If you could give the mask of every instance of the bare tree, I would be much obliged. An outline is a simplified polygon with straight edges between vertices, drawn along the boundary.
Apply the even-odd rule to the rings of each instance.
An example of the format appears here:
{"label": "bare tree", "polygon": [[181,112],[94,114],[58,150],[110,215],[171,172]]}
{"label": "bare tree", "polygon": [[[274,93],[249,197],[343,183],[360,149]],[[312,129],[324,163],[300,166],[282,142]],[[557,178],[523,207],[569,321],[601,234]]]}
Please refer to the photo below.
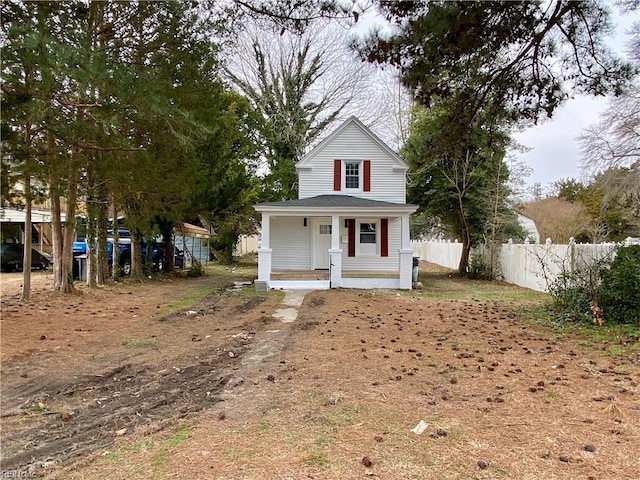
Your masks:
{"label": "bare tree", "polygon": [[[623,199],[635,212],[635,216],[640,215],[640,81],[636,81],[624,94],[611,99],[607,108],[602,114],[598,123],[587,127],[579,138],[583,159],[583,169],[594,176],[607,171],[606,182],[603,189],[605,205],[615,199]],[[628,57],[640,67],[640,21],[632,26]],[[620,175],[612,174],[616,172]]]}
{"label": "bare tree", "polygon": [[554,197],[550,197],[529,203],[524,205],[522,213],[526,216],[534,220],[542,238],[549,238],[555,243],[563,244],[568,243],[571,237],[577,237],[586,233],[591,223],[591,220],[584,205],[578,202],[572,202]]}
{"label": "bare tree", "polygon": [[[375,90],[370,93],[375,97],[377,107],[375,124],[369,125],[372,130],[391,147],[399,150],[409,137],[410,129],[415,111],[415,104],[407,88],[401,83],[398,72],[392,69],[383,70],[379,69],[374,74],[376,78],[372,80]],[[363,112],[358,115],[366,114]]]}
{"label": "bare tree", "polygon": [[236,45],[226,52],[225,73],[228,79],[249,98],[263,118],[262,135],[265,147],[264,157],[268,174],[266,183],[272,191],[274,200],[295,197],[296,192],[294,167],[309,146],[321,139],[329,126],[355,113],[367,124],[374,123],[382,114],[380,103],[375,101],[376,68],[360,61],[349,47],[346,30],[336,26],[318,22],[312,24],[301,34],[274,31],[274,24],[263,20],[247,26],[238,37]]}

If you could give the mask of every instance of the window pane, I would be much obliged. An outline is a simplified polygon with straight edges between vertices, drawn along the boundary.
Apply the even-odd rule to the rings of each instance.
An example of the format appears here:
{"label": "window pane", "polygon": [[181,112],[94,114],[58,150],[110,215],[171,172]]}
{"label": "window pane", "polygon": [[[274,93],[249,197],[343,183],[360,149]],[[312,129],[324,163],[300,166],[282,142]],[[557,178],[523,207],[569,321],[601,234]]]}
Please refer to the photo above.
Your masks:
{"label": "window pane", "polygon": [[375,244],[376,242],[376,238],[375,234],[367,234],[361,233],[360,236],[360,243],[363,244]]}
{"label": "window pane", "polygon": [[332,225],[328,225],[322,224],[320,225],[319,226],[319,234],[331,234],[332,232]]}
{"label": "window pane", "polygon": [[359,177],[359,168],[360,164],[357,162],[350,162],[345,164],[345,184],[346,188],[360,188]]}
{"label": "window pane", "polygon": [[360,244],[376,244],[376,223],[360,223]]}

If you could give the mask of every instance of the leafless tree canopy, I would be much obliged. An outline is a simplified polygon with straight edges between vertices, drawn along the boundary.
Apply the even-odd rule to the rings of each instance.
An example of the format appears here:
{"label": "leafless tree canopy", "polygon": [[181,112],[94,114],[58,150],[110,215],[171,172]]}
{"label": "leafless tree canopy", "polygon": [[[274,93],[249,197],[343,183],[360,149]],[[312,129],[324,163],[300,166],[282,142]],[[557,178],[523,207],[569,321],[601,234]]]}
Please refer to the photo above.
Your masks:
{"label": "leafless tree canopy", "polygon": [[[301,137],[296,140],[301,153],[320,138],[330,125],[356,113],[365,124],[375,124],[384,117],[384,102],[379,102],[380,94],[387,86],[379,81],[380,76],[375,67],[359,60],[348,45],[348,31],[338,26],[320,21],[314,22],[302,34],[279,32],[272,22],[263,19],[253,21],[240,33],[234,46],[225,52],[225,75],[241,91],[248,96],[267,121],[286,125],[291,128],[289,133]],[[301,124],[304,132],[300,131]]]}
{"label": "leafless tree canopy", "polygon": [[[585,129],[579,138],[583,160],[583,168],[587,174],[596,175],[607,171],[605,190],[605,201],[624,196],[635,211],[640,211],[640,79],[636,79],[635,83],[623,94],[610,100],[608,107],[602,114],[599,122]],[[628,49],[629,57],[640,68],[640,22],[636,22],[632,27]],[[621,174],[617,175],[610,174],[617,171]]]}
{"label": "leafless tree canopy", "polygon": [[576,237],[587,230],[590,223],[590,219],[584,205],[578,202],[571,202],[561,199],[553,197],[549,197],[541,200],[532,202],[525,205],[522,212],[524,215],[534,220],[539,231],[541,239],[550,238],[553,242],[562,244],[567,243],[571,237]]}

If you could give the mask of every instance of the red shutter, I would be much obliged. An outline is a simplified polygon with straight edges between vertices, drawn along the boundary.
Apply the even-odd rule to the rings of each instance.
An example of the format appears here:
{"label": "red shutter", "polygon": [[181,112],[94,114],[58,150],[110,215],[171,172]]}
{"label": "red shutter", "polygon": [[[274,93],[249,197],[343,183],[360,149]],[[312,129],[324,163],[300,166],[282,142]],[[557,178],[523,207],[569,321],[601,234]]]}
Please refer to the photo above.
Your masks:
{"label": "red shutter", "polygon": [[388,218],[382,218],[381,221],[381,257],[388,257]]}
{"label": "red shutter", "polygon": [[355,239],[356,234],[355,229],[355,219],[347,219],[348,229],[348,257],[355,257],[355,243],[356,237]]}
{"label": "red shutter", "polygon": [[334,185],[333,190],[336,191],[340,191],[341,189],[341,180],[342,168],[342,164],[341,160],[337,159],[335,160],[334,161]]}
{"label": "red shutter", "polygon": [[370,170],[371,164],[370,160],[364,160],[363,163],[363,191],[367,192],[370,191]]}

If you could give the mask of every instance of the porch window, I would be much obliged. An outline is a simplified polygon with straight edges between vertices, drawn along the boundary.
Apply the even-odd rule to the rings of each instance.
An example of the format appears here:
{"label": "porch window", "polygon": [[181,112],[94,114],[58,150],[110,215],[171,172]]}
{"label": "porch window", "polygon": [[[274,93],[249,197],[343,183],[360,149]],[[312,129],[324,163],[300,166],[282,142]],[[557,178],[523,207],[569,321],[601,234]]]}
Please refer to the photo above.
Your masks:
{"label": "porch window", "polygon": [[376,223],[360,223],[360,244],[376,244]]}
{"label": "porch window", "polygon": [[377,222],[365,221],[363,222],[359,222],[358,233],[358,246],[357,250],[359,255],[372,256],[377,254],[378,248],[378,241]]}
{"label": "porch window", "polygon": [[332,225],[328,224],[320,224],[319,227],[319,234],[324,235],[331,235],[332,233]]}
{"label": "porch window", "polygon": [[389,248],[389,225],[388,218],[374,219],[369,218],[358,221],[355,219],[346,219],[345,224],[348,234],[348,257],[354,257],[358,255],[372,256],[379,255],[382,257],[387,257]]}
{"label": "porch window", "polygon": [[345,188],[352,189],[356,189],[360,188],[360,162],[345,162]]}

